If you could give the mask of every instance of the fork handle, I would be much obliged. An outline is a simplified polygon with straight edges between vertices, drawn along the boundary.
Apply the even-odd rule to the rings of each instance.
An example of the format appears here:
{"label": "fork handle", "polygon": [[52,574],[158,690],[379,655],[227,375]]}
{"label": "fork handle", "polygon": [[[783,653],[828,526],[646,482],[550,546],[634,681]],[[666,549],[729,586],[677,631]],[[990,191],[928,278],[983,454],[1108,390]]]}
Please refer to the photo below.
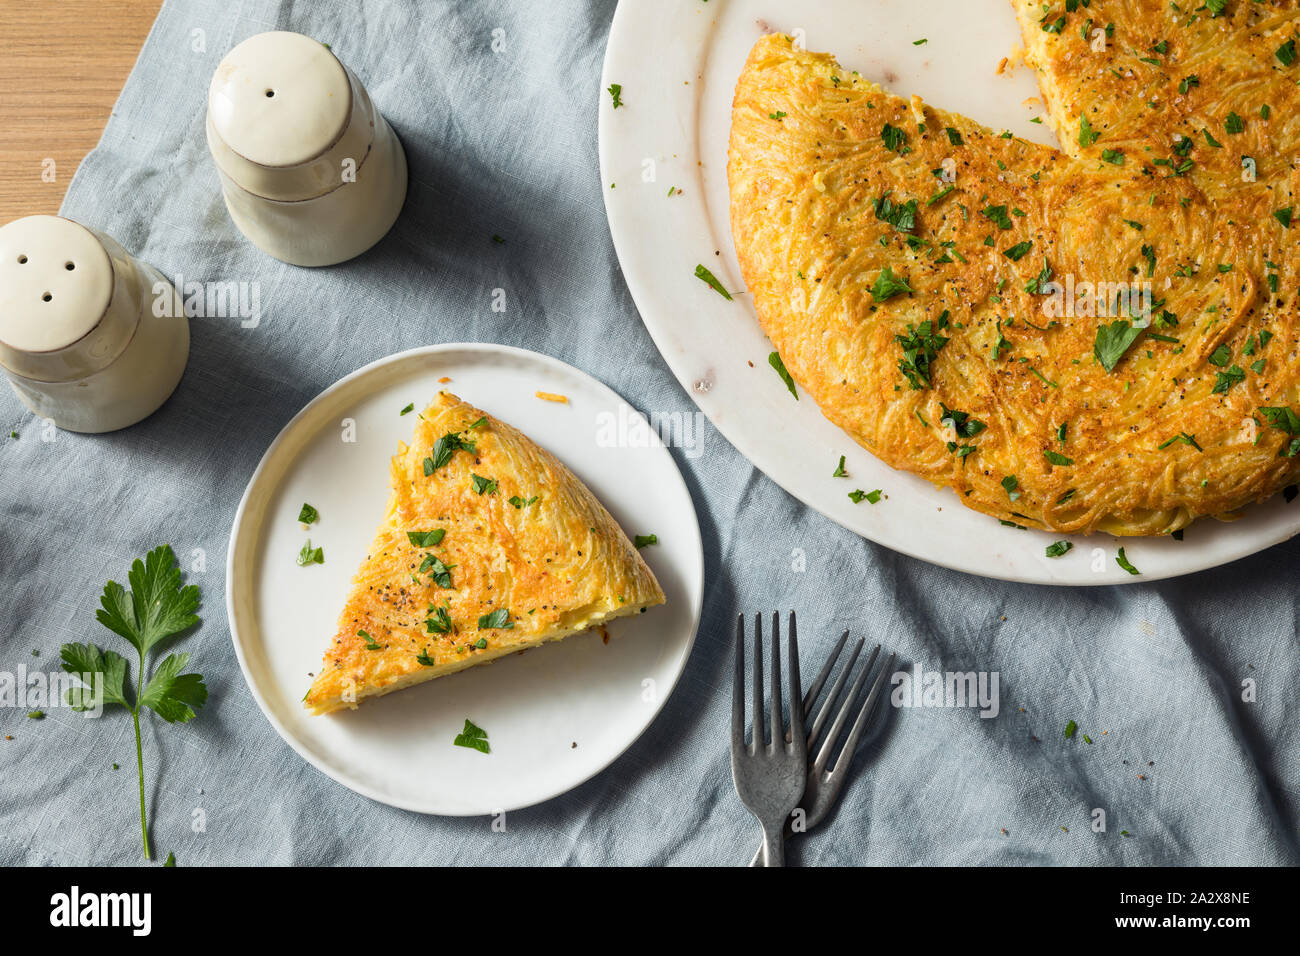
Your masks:
{"label": "fork handle", "polygon": [[[764,860],[766,845],[765,837],[757,849],[749,865],[751,867],[762,867],[766,865]],[[787,822],[782,831],[784,836],[789,836],[789,824]],[[782,843],[782,856],[784,856],[783,847]]]}
{"label": "fork handle", "polygon": [[761,853],[763,867],[784,867],[784,820],[774,825],[763,824],[763,847]]}

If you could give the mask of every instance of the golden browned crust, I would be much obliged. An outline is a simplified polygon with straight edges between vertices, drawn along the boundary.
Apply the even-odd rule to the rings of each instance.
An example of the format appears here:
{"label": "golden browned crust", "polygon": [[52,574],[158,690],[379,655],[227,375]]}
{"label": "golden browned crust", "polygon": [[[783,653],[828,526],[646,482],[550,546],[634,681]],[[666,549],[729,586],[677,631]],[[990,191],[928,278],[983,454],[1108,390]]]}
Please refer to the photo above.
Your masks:
{"label": "golden browned crust", "polygon": [[[1122,140],[1115,131],[1135,92],[1097,79],[1094,94],[1110,88],[1113,106],[1093,113],[1097,142],[1078,148],[1077,116],[1055,98],[1082,54],[1057,55],[1056,77],[1043,88],[1066,141],[1072,121],[1077,158],[988,130],[971,120],[895,96],[839,67],[831,57],[797,50],[786,36],[766,36],[754,46],[736,87],[729,154],[732,229],[743,273],[761,323],[791,373],[831,420],[887,463],[953,489],[963,504],[1012,523],[1067,532],[1169,533],[1208,513],[1222,517],[1297,480],[1292,438],[1260,409],[1298,405],[1300,374],[1294,296],[1299,275],[1296,236],[1272,215],[1292,203],[1290,170],[1268,158],[1266,143],[1300,143],[1292,108],[1300,64],[1284,83],[1263,84],[1277,99],[1267,122],[1253,101],[1245,134],[1228,134],[1214,102],[1204,104],[1214,139],[1231,145],[1173,150],[1170,130],[1135,132]],[[1128,312],[1099,318],[1086,296],[1067,309],[1064,296],[1033,291],[1047,269],[1053,281],[1095,291],[1150,282],[1154,321],[1109,372],[1093,355],[1098,326],[1130,318]],[[927,367],[905,353],[924,323],[947,340]],[[1258,152],[1259,182],[1242,184],[1238,143]],[[882,196],[898,206],[916,202],[914,224],[880,218]],[[886,268],[912,291],[879,298],[872,291]],[[1137,5],[1094,2],[1089,13],[1102,25]],[[1066,35],[1053,33],[1031,53],[1041,64]],[[1238,166],[1212,167],[1206,154],[1231,152]],[[1258,95],[1236,91],[1237,114]],[[1189,158],[1208,170],[1195,176],[1182,164]],[[1083,18],[1071,13],[1068,30],[1081,33]],[[1191,26],[1170,48],[1198,35]]]}
{"label": "golden browned crust", "polygon": [[[608,512],[563,464],[516,429],[443,391],[419,418],[411,444],[402,446],[392,460],[392,498],[368,555],[358,571],[323,666],[303,703],[316,714],[357,706],[358,701],[448,674],[663,603],[665,598],[651,571]],[[511,627],[479,627],[480,618],[505,611]],[[411,540],[409,533],[445,531],[439,541]],[[458,436],[448,457],[437,453],[443,436]]]}

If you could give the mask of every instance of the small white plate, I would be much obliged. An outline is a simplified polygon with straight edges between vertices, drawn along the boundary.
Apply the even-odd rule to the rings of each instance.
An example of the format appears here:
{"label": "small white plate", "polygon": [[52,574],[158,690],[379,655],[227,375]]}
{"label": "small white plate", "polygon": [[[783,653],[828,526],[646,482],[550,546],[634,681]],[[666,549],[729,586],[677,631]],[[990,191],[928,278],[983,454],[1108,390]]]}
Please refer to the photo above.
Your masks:
{"label": "small white plate", "polygon": [[[1044,115],[1032,70],[1023,68],[998,76],[994,69],[1021,42],[1014,14],[1006,0],[817,0],[621,0],[613,21],[604,64],[599,115],[600,165],[608,219],[622,269],[645,324],[675,375],[722,434],[746,457],[791,494],[840,524],[887,547],[944,566],[989,577],[1037,583],[1099,585],[1148,581],[1210,568],[1264,549],[1300,533],[1300,503],[1288,506],[1279,495],[1232,524],[1203,519],[1186,530],[1185,540],[1072,536],[1074,549],[1062,558],[1046,558],[1043,548],[1063,535],[1013,529],[963,507],[953,493],[885,465],[824,418],[807,393],[796,403],[766,361],[773,348],[761,331],[747,294],[728,302],[692,274],[703,263],[731,291],[743,287],[730,233],[726,162],[734,85],[752,44],[765,32],[782,31],[888,88],[1040,143],[1056,145],[1048,126],[1031,121]],[[846,493],[858,488],[887,494],[877,505],[851,503]],[[1120,544],[1142,575],[1130,576],[1114,560]],[[620,83],[622,106],[614,110],[607,87]],[[841,454],[850,478],[831,478]]]}
{"label": "small white plate", "polygon": [[[365,796],[404,809],[446,815],[487,814],[524,807],[561,794],[597,774],[630,746],[659,712],[685,666],[701,615],[704,556],[691,497],[666,447],[650,432],[651,441],[637,441],[637,431],[606,427],[636,414],[612,390],[581,371],[550,357],[495,344],[450,344],[405,351],[365,366],[326,389],[289,422],[265,454],[248,485],[232,528],[227,565],[227,607],[234,646],[250,690],[270,722],[295,750],[324,773]],[[335,630],[352,575],[363,558],[388,501],[389,459],[412,433],[416,416],[399,414],[408,403],[421,410],[442,387],[522,430],[563,460],[631,535],[655,533],[659,543],[641,551],[664,589],[668,604],[611,624],[608,644],[594,631],[367,702],[357,710],[311,717],[300,704]],[[451,744],[467,717],[489,733],[490,755]],[[307,539],[324,549],[325,564],[298,567],[296,557]],[[318,508],[320,521],[304,531],[296,520],[303,502]],[[536,391],[564,394],[568,405],[539,400]]]}

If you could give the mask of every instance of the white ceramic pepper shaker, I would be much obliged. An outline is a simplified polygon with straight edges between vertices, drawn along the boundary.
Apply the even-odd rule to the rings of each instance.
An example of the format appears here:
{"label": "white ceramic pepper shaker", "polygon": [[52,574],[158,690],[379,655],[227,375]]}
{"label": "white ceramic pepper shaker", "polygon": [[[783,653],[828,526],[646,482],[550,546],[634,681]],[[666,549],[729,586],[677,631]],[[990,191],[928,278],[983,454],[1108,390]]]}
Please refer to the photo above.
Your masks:
{"label": "white ceramic pepper shaker", "polygon": [[96,433],[124,428],[150,415],[169,397],[181,378],[188,359],[189,329],[183,306],[171,284],[156,269],[136,260],[112,238],[65,218],[43,215],[20,218],[0,228],[0,365],[20,399],[32,412],[66,430]]}
{"label": "white ceramic pepper shaker", "polygon": [[208,144],[220,176],[224,200],[235,224],[250,241],[273,257],[292,264],[307,266],[331,265],[361,254],[381,239],[395,222],[407,192],[407,164],[400,142],[355,75],[323,43],[298,33],[278,31],[254,35],[233,48],[219,64],[210,85],[206,126]]}

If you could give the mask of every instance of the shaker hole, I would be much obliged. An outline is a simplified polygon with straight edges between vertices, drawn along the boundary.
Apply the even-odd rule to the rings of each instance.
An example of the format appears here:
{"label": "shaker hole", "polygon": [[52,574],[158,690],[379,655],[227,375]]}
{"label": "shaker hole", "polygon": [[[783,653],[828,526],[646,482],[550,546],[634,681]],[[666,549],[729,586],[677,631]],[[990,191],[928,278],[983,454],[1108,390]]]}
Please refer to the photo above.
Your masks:
{"label": "shaker hole", "polygon": [[65,269],[72,272],[75,268],[75,263],[69,261],[65,263]]}
{"label": "shaker hole", "polygon": [[43,301],[48,302],[52,300],[52,294],[48,292],[43,294],[42,299]]}
{"label": "shaker hole", "polygon": [[24,254],[20,254],[17,260],[19,264],[26,264],[28,261],[28,257]]}

